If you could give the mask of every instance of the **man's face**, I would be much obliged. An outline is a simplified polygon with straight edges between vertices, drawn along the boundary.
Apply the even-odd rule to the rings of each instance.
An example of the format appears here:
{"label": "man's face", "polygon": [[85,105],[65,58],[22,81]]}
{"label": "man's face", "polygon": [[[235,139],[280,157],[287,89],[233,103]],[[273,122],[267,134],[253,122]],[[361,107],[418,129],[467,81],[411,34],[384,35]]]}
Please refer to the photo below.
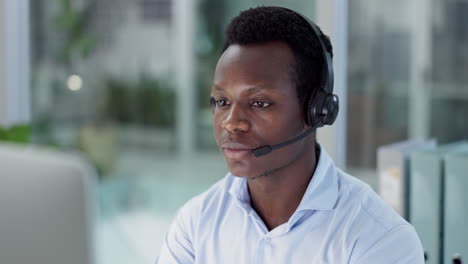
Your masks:
{"label": "man's face", "polygon": [[217,101],[214,110],[214,131],[217,144],[223,155],[231,172],[236,176],[249,177],[260,176],[287,166],[295,161],[304,150],[304,145],[299,142],[274,151],[262,157],[255,157],[250,150],[266,145],[278,144],[299,134],[305,127],[294,83],[291,79],[291,68],[294,62],[294,57],[292,52],[286,44],[281,42],[269,42],[260,44],[238,45],[231,45],[220,58],[216,67],[211,95]]}

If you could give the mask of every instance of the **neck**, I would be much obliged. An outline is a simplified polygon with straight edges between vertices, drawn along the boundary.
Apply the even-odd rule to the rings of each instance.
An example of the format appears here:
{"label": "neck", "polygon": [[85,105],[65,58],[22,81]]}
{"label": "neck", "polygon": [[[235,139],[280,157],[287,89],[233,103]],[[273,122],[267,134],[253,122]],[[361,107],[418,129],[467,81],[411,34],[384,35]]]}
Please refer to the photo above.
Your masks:
{"label": "neck", "polygon": [[309,151],[289,165],[278,170],[272,172],[265,176],[261,177],[248,179],[248,188],[250,193],[251,205],[262,219],[269,231],[280,225],[288,221],[299,205],[312,177],[316,167],[316,161],[318,157],[314,151]]}

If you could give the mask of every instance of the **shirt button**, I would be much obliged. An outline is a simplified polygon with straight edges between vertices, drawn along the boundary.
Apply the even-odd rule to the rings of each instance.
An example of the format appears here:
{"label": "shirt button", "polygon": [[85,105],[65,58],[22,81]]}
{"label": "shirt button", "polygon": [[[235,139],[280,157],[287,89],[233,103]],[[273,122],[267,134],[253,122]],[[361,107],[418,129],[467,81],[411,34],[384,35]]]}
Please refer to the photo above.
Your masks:
{"label": "shirt button", "polygon": [[265,241],[269,242],[270,241],[270,237],[265,237]]}

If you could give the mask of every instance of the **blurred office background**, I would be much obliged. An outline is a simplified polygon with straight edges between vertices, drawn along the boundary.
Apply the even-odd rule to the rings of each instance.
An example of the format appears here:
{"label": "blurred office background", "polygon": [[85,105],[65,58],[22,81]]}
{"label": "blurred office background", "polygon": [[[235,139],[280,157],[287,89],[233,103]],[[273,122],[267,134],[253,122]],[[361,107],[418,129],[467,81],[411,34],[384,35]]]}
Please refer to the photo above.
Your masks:
{"label": "blurred office background", "polygon": [[96,226],[97,263],[152,263],[159,252],[166,231],[178,208],[191,197],[199,193],[224,176],[227,170],[214,142],[211,115],[208,102],[213,71],[223,42],[223,30],[231,18],[246,8],[262,5],[278,5],[298,10],[318,23],[331,38],[334,45],[335,89],[341,100],[341,111],[336,125],[319,130],[318,139],[340,166],[376,188],[376,151],[379,146],[402,140],[435,138],[440,144],[468,138],[468,0],[414,0],[406,1],[360,0],[270,1],[181,0],[2,0],[0,6],[0,126],[7,138],[60,149],[81,151],[97,169],[99,176],[98,196],[95,203],[99,210]]}

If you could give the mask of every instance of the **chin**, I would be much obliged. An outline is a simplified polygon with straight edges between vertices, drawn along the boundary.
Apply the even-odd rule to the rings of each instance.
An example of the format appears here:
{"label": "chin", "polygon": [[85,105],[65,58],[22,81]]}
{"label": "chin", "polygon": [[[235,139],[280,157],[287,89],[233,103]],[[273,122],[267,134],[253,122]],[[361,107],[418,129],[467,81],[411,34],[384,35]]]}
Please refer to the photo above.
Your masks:
{"label": "chin", "polygon": [[241,161],[230,160],[226,160],[227,164],[228,167],[230,171],[234,176],[246,178],[255,176],[261,174],[261,172],[257,169],[259,168],[254,168],[253,164],[249,164]]}

